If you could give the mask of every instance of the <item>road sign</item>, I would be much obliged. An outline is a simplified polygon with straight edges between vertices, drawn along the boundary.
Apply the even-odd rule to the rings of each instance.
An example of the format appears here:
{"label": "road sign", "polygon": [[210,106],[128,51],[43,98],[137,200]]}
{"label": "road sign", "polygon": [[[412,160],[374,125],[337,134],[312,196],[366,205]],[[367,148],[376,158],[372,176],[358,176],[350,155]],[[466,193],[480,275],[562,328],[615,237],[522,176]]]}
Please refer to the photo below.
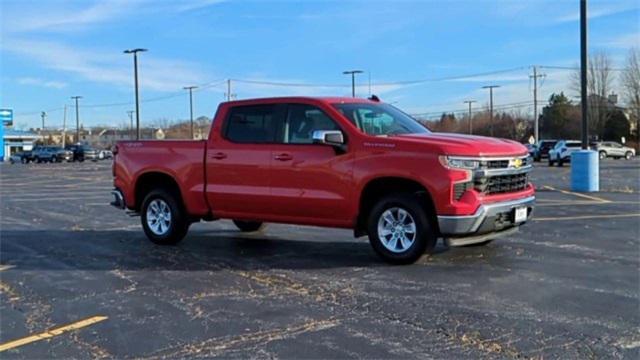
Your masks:
{"label": "road sign", "polygon": [[0,109],[0,120],[2,120],[3,127],[4,126],[12,126],[13,124],[13,110],[11,109]]}

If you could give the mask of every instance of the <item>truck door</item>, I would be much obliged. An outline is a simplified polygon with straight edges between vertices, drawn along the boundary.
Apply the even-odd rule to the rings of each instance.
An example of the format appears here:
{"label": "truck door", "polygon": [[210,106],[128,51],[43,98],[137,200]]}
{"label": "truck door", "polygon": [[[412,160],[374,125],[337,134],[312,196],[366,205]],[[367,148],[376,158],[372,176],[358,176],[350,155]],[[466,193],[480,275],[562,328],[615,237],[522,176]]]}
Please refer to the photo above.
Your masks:
{"label": "truck door", "polygon": [[241,219],[252,218],[261,219],[263,214],[268,214],[272,205],[270,201],[270,162],[272,154],[272,148],[277,128],[276,123],[281,122],[285,105],[244,105],[230,108],[221,124],[215,124],[208,143],[206,163],[207,175],[206,196],[215,216],[228,217]]}
{"label": "truck door", "polygon": [[337,123],[317,107],[305,104],[290,104],[278,138],[279,142],[273,146],[271,162],[271,191],[274,206],[272,210],[273,214],[293,218],[304,223],[322,223],[338,225],[342,223],[348,225],[351,220],[349,217],[352,170],[352,154],[338,152],[331,146],[313,143],[312,134],[314,130],[341,130]]}

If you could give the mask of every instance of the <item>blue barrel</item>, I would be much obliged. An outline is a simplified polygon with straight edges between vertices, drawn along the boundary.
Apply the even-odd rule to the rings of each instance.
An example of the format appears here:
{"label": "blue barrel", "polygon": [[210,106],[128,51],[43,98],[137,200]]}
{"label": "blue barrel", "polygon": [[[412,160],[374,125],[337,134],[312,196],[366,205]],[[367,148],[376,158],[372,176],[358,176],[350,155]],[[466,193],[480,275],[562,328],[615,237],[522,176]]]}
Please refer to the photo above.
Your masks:
{"label": "blue barrel", "polygon": [[599,160],[597,151],[587,150],[580,150],[571,154],[571,187],[572,191],[581,192],[594,192],[599,191]]}

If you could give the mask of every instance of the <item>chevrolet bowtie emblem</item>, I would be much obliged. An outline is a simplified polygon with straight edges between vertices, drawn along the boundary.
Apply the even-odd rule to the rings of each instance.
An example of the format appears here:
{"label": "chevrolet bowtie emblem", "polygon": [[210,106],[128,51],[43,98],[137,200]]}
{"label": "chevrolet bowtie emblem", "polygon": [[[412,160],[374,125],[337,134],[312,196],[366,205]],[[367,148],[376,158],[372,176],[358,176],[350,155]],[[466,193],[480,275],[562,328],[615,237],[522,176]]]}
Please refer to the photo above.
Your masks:
{"label": "chevrolet bowtie emblem", "polygon": [[512,166],[515,168],[520,168],[522,165],[522,159],[518,159],[520,158],[516,159],[513,159],[512,162]]}

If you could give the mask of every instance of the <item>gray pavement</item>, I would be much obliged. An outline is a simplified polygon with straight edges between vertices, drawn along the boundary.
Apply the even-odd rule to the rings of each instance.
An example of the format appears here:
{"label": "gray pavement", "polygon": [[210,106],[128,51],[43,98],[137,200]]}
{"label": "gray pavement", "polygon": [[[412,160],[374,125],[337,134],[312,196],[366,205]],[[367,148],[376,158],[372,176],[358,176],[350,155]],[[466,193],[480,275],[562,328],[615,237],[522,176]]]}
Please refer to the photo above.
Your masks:
{"label": "gray pavement", "polygon": [[634,358],[640,357],[640,160],[606,160],[601,163],[602,192],[584,195],[568,192],[569,169],[537,165],[532,177],[539,190],[534,219],[517,234],[482,247],[447,248],[440,244],[435,253],[410,266],[389,266],[377,259],[365,238],[353,239],[351,231],[271,224],[263,234],[242,235],[227,221],[195,224],[186,239],[176,247],[157,247],[145,239],[137,218],[127,217],[123,212],[108,206],[111,176],[109,163],[0,165],[0,347],[8,342],[72,323],[71,331],[50,331],[48,339],[17,346],[0,353],[1,358],[176,358],[180,357],[273,358]]}

